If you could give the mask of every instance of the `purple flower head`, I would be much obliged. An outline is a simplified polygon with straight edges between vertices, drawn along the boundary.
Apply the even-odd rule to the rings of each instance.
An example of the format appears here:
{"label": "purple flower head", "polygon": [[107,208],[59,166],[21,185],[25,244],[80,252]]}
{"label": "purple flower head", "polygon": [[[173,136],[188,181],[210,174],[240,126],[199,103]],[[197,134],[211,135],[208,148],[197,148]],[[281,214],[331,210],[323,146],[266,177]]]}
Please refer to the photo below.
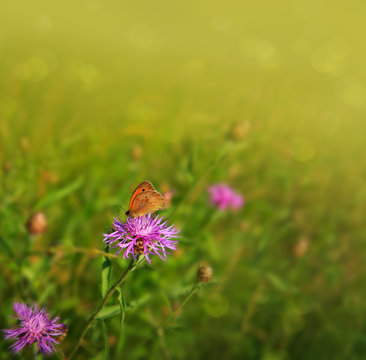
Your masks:
{"label": "purple flower head", "polygon": [[208,190],[210,194],[210,200],[211,204],[215,206],[220,210],[225,210],[228,208],[235,210],[240,209],[244,204],[244,200],[242,196],[234,191],[232,188],[225,184],[216,184],[209,187]]}
{"label": "purple flower head", "polygon": [[163,217],[156,216],[152,217],[151,214],[150,214],[134,218],[128,217],[125,222],[115,218],[112,226],[114,231],[109,234],[104,234],[104,242],[109,245],[117,243],[111,247],[119,247],[118,254],[125,248],[123,256],[124,259],[131,254],[134,259],[136,259],[136,254],[144,254],[148,262],[152,264],[149,255],[155,254],[165,261],[167,253],[166,248],[173,250],[176,250],[175,244],[179,241],[174,239],[177,238],[178,230],[172,226],[167,227],[167,221],[163,222]]}
{"label": "purple flower head", "polygon": [[58,344],[57,338],[66,331],[66,325],[57,322],[59,317],[52,318],[46,311],[47,310],[37,307],[36,305],[28,306],[22,303],[14,303],[13,309],[17,314],[16,318],[18,319],[17,326],[15,329],[3,330],[5,334],[5,339],[15,339],[16,341],[10,348],[16,353],[23,349],[27,345],[32,345],[35,341],[37,344],[36,355],[40,349],[45,354],[49,355],[56,351],[54,344]]}

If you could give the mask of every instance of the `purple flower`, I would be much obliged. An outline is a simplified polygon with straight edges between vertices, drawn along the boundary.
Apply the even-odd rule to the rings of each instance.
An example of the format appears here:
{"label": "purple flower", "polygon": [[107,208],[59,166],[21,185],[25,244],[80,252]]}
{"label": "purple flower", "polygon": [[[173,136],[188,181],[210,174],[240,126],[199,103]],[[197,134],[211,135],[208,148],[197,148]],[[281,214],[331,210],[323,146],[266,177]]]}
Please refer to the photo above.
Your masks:
{"label": "purple flower", "polygon": [[104,234],[104,242],[109,245],[111,245],[117,242],[113,247],[119,247],[118,254],[125,248],[123,258],[129,257],[130,253],[135,260],[136,258],[136,254],[144,254],[148,262],[151,263],[149,255],[155,254],[165,261],[167,253],[166,248],[173,250],[177,250],[175,246],[178,241],[173,239],[177,238],[178,230],[171,226],[167,227],[167,221],[163,222],[163,218],[159,218],[159,216],[152,217],[151,214],[150,214],[134,218],[128,217],[125,222],[115,218],[112,226],[115,231],[109,234]]}
{"label": "purple flower", "polygon": [[216,184],[209,187],[208,190],[210,194],[210,201],[212,205],[216,206],[220,210],[225,210],[229,208],[236,210],[240,208],[244,205],[244,200],[242,196],[234,191],[232,188],[225,184]]}
{"label": "purple flower", "polygon": [[10,347],[16,353],[23,349],[27,345],[32,345],[35,341],[37,344],[36,355],[40,349],[44,353],[49,355],[56,351],[54,344],[58,344],[57,337],[64,334],[66,330],[66,325],[57,322],[60,317],[56,317],[52,319],[45,309],[39,308],[36,305],[28,306],[22,303],[14,303],[13,309],[17,314],[16,318],[18,319],[17,326],[15,329],[3,330],[5,334],[5,339],[14,339],[18,340]]}

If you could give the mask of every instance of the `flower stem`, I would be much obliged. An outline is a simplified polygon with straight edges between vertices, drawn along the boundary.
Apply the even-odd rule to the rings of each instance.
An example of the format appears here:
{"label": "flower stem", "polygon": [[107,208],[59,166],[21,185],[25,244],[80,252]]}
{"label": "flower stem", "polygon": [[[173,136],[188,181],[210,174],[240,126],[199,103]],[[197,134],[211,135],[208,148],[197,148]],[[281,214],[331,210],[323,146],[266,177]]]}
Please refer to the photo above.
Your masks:
{"label": "flower stem", "polygon": [[166,349],[165,334],[164,329],[169,323],[173,316],[179,312],[183,307],[190,299],[201,287],[202,282],[201,284],[196,282],[192,287],[180,304],[176,309],[172,310],[168,316],[163,320],[157,328],[157,333],[160,339],[160,344],[163,352],[163,356],[166,360],[170,360],[171,356],[167,348]]}
{"label": "flower stem", "polygon": [[135,261],[132,259],[128,267],[123,273],[117,282],[116,282],[111,286],[100,304],[90,318],[83,331],[72,351],[66,359],[70,360],[73,358],[81,344],[86,334],[90,328],[94,323],[98,315],[104,307],[115,291],[120,285],[124,283],[129,274],[142,262],[137,259]]}
{"label": "flower stem", "polygon": [[201,287],[201,284],[203,283],[195,283],[185,298],[180,304],[174,311],[173,314],[176,313],[178,313],[191,298]]}
{"label": "flower stem", "polygon": [[167,324],[174,315],[178,313],[191,298],[202,286],[204,284],[200,282],[196,282],[192,287],[190,291],[188,292],[186,296],[182,301],[177,308],[172,311],[162,324],[163,327]]}

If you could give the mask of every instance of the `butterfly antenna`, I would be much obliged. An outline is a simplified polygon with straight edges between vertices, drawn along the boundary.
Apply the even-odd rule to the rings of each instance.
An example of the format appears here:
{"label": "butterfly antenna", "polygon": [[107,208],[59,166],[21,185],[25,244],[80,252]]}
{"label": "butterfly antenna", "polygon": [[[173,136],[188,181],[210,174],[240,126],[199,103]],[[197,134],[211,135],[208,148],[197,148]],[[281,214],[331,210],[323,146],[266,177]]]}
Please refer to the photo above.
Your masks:
{"label": "butterfly antenna", "polygon": [[124,214],[128,209],[127,209],[123,206],[119,206],[118,210],[119,208],[119,211],[123,211]]}

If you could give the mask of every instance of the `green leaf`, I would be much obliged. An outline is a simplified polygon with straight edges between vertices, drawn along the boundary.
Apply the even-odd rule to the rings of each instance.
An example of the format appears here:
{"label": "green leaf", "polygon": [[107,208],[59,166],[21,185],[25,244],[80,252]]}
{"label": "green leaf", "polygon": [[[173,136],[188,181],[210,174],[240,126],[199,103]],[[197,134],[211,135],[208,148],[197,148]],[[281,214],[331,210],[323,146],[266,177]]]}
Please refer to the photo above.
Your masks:
{"label": "green leaf", "polygon": [[273,273],[267,273],[266,275],[271,284],[278,290],[284,292],[292,293],[296,293],[298,290],[293,286],[287,283],[277,275]]}
{"label": "green leaf", "polygon": [[174,325],[176,326],[169,326],[168,325],[167,330],[175,332],[181,332],[186,331],[186,328],[184,326],[178,325]]}
{"label": "green leaf", "polygon": [[60,201],[63,198],[69,195],[75,191],[83,184],[84,180],[81,176],[78,179],[73,182],[62,188],[49,193],[37,202],[35,206],[36,209],[44,208],[44,207],[56,202]]}
{"label": "green leaf", "polygon": [[101,321],[102,329],[102,333],[104,341],[104,355],[103,359],[105,360],[109,360],[109,344],[108,340],[107,329],[104,321],[102,319]]}
{"label": "green leaf", "polygon": [[120,326],[121,328],[125,320],[126,310],[126,304],[125,297],[120,288],[118,286],[116,289],[118,293],[118,295],[117,299],[119,303],[120,307]]}
{"label": "green leaf", "polygon": [[151,294],[145,294],[140,298],[134,301],[128,303],[126,307],[128,309],[132,309],[130,310],[136,309],[143,306],[149,302],[152,296]]}
{"label": "green leaf", "polygon": [[120,314],[121,310],[121,309],[120,305],[115,305],[111,306],[105,306],[100,312],[96,318],[96,319],[100,320],[104,320],[109,318]]}
{"label": "green leaf", "polygon": [[[109,288],[111,276],[111,262],[109,258],[108,257],[104,257],[104,260],[102,264],[102,279],[101,294],[103,298],[104,298]],[[107,253],[109,252],[109,248],[110,247],[106,246],[105,251]]]}
{"label": "green leaf", "polygon": [[3,237],[0,237],[0,245],[2,245],[6,251],[9,256],[13,258],[15,257],[13,252],[11,248],[8,243],[7,243]]}
{"label": "green leaf", "polygon": [[[117,305],[105,306],[100,312],[96,318],[98,320],[104,320],[121,314],[121,305],[119,304]],[[125,313],[128,309],[130,311],[135,310],[143,306],[149,302],[151,298],[151,294],[146,294],[139,299],[135,301],[128,303],[125,302],[123,306]]]}
{"label": "green leaf", "polygon": [[134,266],[132,270],[133,271],[139,267],[140,265],[144,263],[145,259],[145,255],[143,254],[142,254],[138,256]]}

